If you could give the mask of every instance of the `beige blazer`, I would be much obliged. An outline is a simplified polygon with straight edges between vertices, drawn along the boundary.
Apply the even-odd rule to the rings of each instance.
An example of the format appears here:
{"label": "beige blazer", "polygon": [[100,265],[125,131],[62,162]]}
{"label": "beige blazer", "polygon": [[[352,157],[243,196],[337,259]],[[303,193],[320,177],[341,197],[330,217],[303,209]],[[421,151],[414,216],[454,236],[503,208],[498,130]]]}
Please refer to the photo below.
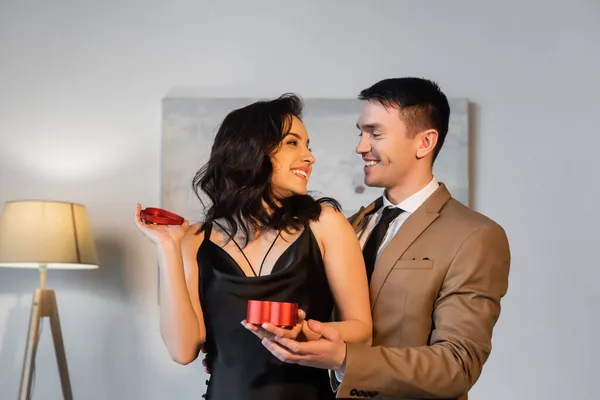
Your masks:
{"label": "beige blazer", "polygon": [[[337,390],[337,398],[422,399],[467,399],[467,393],[477,380],[491,351],[492,330],[499,317],[501,298],[507,293],[510,259],[509,244],[504,230],[492,220],[466,207],[451,197],[445,185],[441,183],[439,188],[409,217],[382,253],[375,266],[370,286],[374,333],[372,347],[348,342],[345,375]],[[361,230],[374,206],[373,202],[349,219],[357,231]],[[336,388],[337,382],[332,378],[332,383]]]}

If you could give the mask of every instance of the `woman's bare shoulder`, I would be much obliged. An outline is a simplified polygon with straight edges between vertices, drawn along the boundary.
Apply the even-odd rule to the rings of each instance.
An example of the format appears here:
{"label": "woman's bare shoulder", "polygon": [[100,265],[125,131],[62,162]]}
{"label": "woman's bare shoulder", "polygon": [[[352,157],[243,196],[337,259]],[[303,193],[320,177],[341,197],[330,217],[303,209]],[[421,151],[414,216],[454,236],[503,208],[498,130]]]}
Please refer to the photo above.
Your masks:
{"label": "woman's bare shoulder", "polygon": [[201,231],[202,223],[196,223],[189,226],[182,240],[182,246],[188,248],[192,247],[193,248],[197,248],[200,244],[204,238],[204,231]]}
{"label": "woman's bare shoulder", "polygon": [[333,206],[328,204],[321,204],[321,213],[317,221],[312,221],[310,225],[311,229],[317,233],[325,234],[334,232],[340,229],[349,229],[350,224],[344,214]]}
{"label": "woman's bare shoulder", "polygon": [[318,222],[327,224],[332,223],[340,223],[344,224],[348,222],[347,219],[341,210],[339,210],[331,204],[323,203],[321,206],[321,213]]}

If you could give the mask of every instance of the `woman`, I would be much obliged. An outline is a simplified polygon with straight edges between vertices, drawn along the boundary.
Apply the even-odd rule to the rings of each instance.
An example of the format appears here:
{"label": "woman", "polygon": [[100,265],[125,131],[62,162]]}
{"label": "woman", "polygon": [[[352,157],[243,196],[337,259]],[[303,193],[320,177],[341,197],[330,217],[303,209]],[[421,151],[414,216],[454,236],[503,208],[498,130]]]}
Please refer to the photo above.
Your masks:
{"label": "woman", "polygon": [[309,148],[308,134],[301,120],[302,101],[294,95],[284,95],[277,99],[253,103],[227,115],[216,134],[209,161],[194,177],[193,187],[200,200],[207,197],[211,201],[202,224],[189,227],[187,221],[181,226],[162,226],[145,224],[140,218],[141,205],[137,206],[136,222],[138,227],[156,246],[159,260],[161,285],[160,318],[161,334],[172,358],[183,365],[196,360],[202,345],[207,351],[207,365],[212,373],[205,398],[224,400],[263,399],[276,400],[305,400],[334,398],[327,371],[280,362],[265,349],[245,322],[248,300],[298,302],[300,322],[287,332],[288,337],[310,338],[313,334],[303,320],[330,321],[335,307],[338,322],[331,322],[345,341],[371,343],[372,326],[365,268],[359,243],[353,230],[334,200],[327,198],[316,200],[307,194],[307,185],[315,159]]}

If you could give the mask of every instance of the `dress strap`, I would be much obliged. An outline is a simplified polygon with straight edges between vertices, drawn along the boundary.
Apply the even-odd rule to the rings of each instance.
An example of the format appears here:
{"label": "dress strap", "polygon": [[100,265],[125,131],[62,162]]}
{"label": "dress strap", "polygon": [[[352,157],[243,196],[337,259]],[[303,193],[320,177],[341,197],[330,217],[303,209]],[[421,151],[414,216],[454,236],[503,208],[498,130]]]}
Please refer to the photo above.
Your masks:
{"label": "dress strap", "polygon": [[266,259],[271,250],[276,242],[280,235],[282,230],[280,230],[275,238],[272,243],[268,250],[265,254],[265,256],[264,256],[259,269],[259,276],[261,275],[263,266]]}
{"label": "dress strap", "polygon": [[212,230],[212,223],[209,223],[204,231],[204,237],[203,242],[205,242],[208,240],[210,240],[210,238]]}
{"label": "dress strap", "polygon": [[240,251],[247,262],[250,268],[255,276],[261,276],[263,266],[265,261],[267,257],[277,240],[281,234],[282,230],[280,230],[263,258],[259,269],[259,273],[257,274],[252,264],[241,247],[239,245],[235,239],[231,235],[228,231],[223,228],[220,224],[215,221],[215,225],[216,223],[230,238]]}
{"label": "dress strap", "polygon": [[248,264],[255,276],[257,276],[255,271],[252,265],[242,249],[228,231],[221,226],[220,224],[215,221],[215,225],[216,223],[230,238],[238,248],[246,260]]}

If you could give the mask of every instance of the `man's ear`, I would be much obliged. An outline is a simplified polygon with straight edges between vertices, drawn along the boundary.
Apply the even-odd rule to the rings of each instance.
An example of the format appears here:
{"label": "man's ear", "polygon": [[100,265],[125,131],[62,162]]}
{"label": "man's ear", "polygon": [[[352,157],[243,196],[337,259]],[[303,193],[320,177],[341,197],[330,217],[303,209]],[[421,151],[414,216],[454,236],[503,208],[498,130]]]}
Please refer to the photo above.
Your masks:
{"label": "man's ear", "polygon": [[417,142],[417,147],[416,158],[421,159],[433,154],[438,138],[438,134],[437,130],[433,129],[427,129],[429,130],[422,131],[417,134],[415,138]]}

